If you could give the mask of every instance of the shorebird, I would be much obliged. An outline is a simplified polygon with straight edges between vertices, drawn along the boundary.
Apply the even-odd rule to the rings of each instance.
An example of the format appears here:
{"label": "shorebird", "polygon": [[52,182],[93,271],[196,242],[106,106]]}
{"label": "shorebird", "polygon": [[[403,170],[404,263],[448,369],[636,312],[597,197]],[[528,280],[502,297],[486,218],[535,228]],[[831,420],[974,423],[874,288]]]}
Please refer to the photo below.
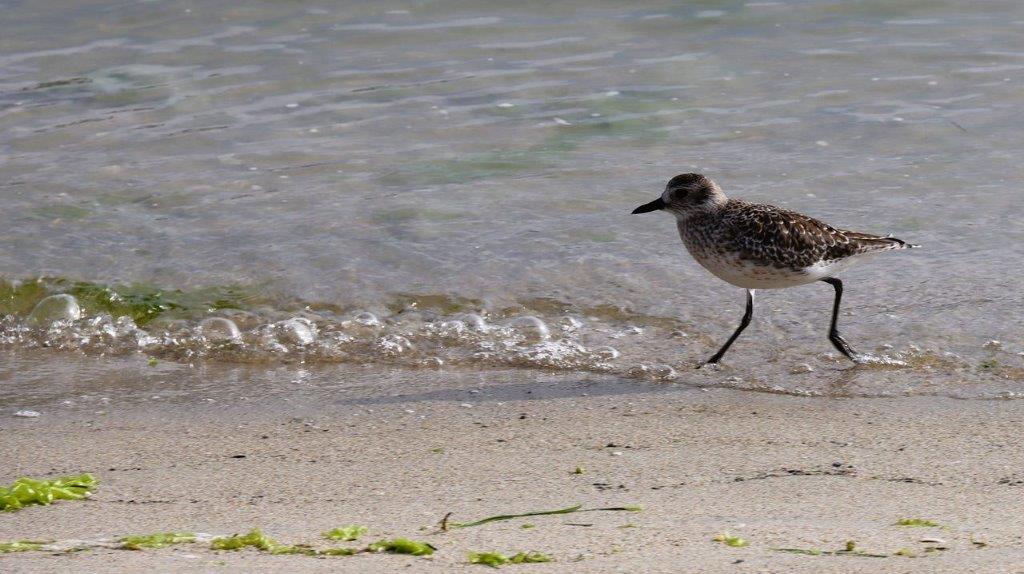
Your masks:
{"label": "shorebird", "polygon": [[698,263],[714,275],[731,284],[746,289],[746,309],[739,326],[722,347],[708,360],[698,365],[717,364],[752,320],[756,289],[786,288],[821,281],[829,284],[836,290],[828,339],[840,353],[856,363],[862,358],[838,332],[837,323],[844,283],[834,276],[862,256],[880,251],[918,247],[899,239],[837,229],[808,216],[769,205],[755,204],[728,198],[716,183],[701,174],[687,173],[671,178],[660,197],[633,210],[634,215],[660,210],[669,212],[675,217],[679,234],[688,251]]}

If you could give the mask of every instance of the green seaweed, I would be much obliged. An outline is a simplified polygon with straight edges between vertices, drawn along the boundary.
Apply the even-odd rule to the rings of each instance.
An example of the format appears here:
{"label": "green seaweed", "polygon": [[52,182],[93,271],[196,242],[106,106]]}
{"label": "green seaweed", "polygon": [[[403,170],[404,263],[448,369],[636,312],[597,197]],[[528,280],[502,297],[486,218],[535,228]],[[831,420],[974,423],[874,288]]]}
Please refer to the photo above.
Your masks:
{"label": "green seaweed", "polygon": [[49,505],[55,500],[77,500],[82,499],[89,495],[96,486],[98,481],[93,475],[87,473],[74,476],[66,476],[51,480],[42,480],[23,477],[18,479],[8,487],[0,487],[0,510],[7,511],[16,511],[27,505],[37,504],[42,505]]}
{"label": "green seaweed", "polygon": [[47,542],[26,540],[19,540],[21,541],[0,542],[0,553],[8,553],[40,550]]}
{"label": "green seaweed", "polygon": [[900,556],[910,558],[915,558],[918,556],[916,552],[907,548],[901,548],[893,553],[893,556]]}
{"label": "green seaweed", "polygon": [[468,560],[470,564],[479,564],[488,566],[493,568],[497,568],[509,562],[509,558],[501,553],[493,552],[470,552],[468,555]]}
{"label": "green seaweed", "polygon": [[538,511],[515,514],[496,515],[474,521],[462,523],[458,522],[451,522],[451,526],[462,528],[476,526],[497,521],[501,521],[530,516],[565,514],[578,512],[582,509],[582,505],[578,504],[566,508],[554,510]]}
{"label": "green seaweed", "polygon": [[554,561],[550,556],[538,552],[531,551],[527,552],[519,552],[514,555],[509,557],[497,552],[470,552],[468,556],[470,564],[479,564],[488,566],[494,568],[498,568],[503,565],[508,564],[541,563]]}
{"label": "green seaweed", "polygon": [[306,546],[290,546],[281,544],[263,533],[260,529],[256,528],[244,535],[236,534],[231,536],[216,538],[211,541],[211,549],[234,551],[249,547],[275,555],[288,554],[297,554],[314,555],[318,552]]}
{"label": "green seaweed", "polygon": [[120,539],[121,548],[131,550],[141,550],[145,548],[162,548],[171,545],[195,542],[196,538],[195,533],[183,532],[168,532],[146,535],[139,535],[127,536]]}
{"label": "green seaweed", "polygon": [[368,530],[366,527],[357,525],[350,525],[348,526],[334,528],[323,533],[324,537],[331,540],[348,541],[353,541],[357,540]]}
{"label": "green seaweed", "polygon": [[538,552],[530,551],[528,552],[519,552],[510,558],[509,562],[515,564],[528,563],[540,563],[551,562],[554,560],[549,556]]}
{"label": "green seaweed", "polygon": [[350,556],[356,554],[358,550],[351,548],[336,547],[338,548],[331,548],[314,551],[316,555],[333,556]]}
{"label": "green seaweed", "polygon": [[745,547],[749,545],[748,541],[740,537],[732,536],[727,533],[717,534],[713,539],[714,541],[719,542],[731,547]]}
{"label": "green seaweed", "polygon": [[796,554],[816,556],[848,556],[878,558],[886,558],[891,555],[872,553],[857,549],[855,541],[847,541],[842,549],[827,551],[829,550],[792,548],[771,548],[772,551]]}
{"label": "green seaweed", "polygon": [[461,528],[476,526],[497,521],[501,521],[531,516],[552,515],[565,514],[579,512],[616,511],[621,511],[638,512],[643,509],[639,506],[605,507],[606,508],[583,509],[581,504],[554,510],[537,511],[515,514],[505,514],[492,516],[470,522],[449,522],[449,526]]}
{"label": "green seaweed", "polygon": [[390,540],[380,540],[369,545],[366,550],[369,552],[385,552],[399,554],[407,554],[417,556],[424,556],[433,554],[436,549],[433,545],[423,542],[418,542],[403,538],[397,538]]}
{"label": "green seaweed", "polygon": [[897,526],[910,527],[941,527],[943,526],[931,520],[916,518],[905,518],[897,520],[896,524]]}
{"label": "green seaweed", "polygon": [[825,554],[832,554],[829,552],[818,549],[810,548],[812,549],[790,548],[771,548],[772,551],[787,553],[806,555],[817,556]]}

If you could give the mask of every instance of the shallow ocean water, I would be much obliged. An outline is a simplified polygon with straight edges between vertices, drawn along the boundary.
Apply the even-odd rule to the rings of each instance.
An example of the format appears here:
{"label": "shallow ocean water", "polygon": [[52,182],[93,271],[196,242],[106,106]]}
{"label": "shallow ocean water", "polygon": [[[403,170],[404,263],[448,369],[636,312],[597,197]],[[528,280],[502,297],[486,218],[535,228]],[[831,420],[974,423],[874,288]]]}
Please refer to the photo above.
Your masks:
{"label": "shallow ocean water", "polygon": [[[0,395],[3,404],[30,403],[25,387],[53,385],[88,361],[147,359],[215,372],[242,364],[253,380],[287,381],[296,367],[414,369],[432,377],[518,368],[525,379],[550,376],[603,377],[825,395],[941,394],[968,397],[1015,397],[1024,390],[1020,271],[1024,266],[1019,99],[1024,79],[1024,7],[1018,2],[808,2],[497,3],[45,2],[4,4],[0,63],[0,278],[15,288],[43,275],[107,286],[144,285],[151,292],[245,292],[235,300],[205,299],[147,322],[118,320],[116,313],[84,305],[79,319],[54,324],[30,319],[31,306],[60,287],[9,301],[0,328],[5,364]],[[902,237],[925,248],[879,255],[848,271],[842,330],[855,347],[903,365],[849,367],[826,342],[831,290],[826,284],[761,293],[755,321],[718,370],[694,372],[693,367],[729,335],[743,311],[743,292],[710,276],[686,255],[668,215],[629,216],[630,209],[655,197],[670,177],[686,170],[707,173],[734,196],[803,211],[839,227]]]}

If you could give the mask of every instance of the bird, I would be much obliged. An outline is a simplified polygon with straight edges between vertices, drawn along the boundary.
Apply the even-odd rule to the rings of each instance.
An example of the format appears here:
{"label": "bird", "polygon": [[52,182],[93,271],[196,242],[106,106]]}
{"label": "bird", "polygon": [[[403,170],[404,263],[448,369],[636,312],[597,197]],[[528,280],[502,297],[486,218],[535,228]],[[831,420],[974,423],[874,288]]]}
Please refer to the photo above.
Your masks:
{"label": "bird", "polygon": [[866,357],[856,352],[840,333],[837,326],[844,284],[836,275],[860,258],[877,252],[921,247],[896,238],[838,229],[807,215],[765,204],[757,204],[729,198],[715,182],[702,174],[684,173],[670,179],[660,197],[634,209],[632,215],[664,210],[675,217],[679,235],[688,252],[703,267],[718,278],[746,290],[746,309],[738,327],[720,349],[696,368],[718,364],[752,320],[756,290],[786,288],[818,282],[829,283],[835,292],[828,339],[840,353],[855,363],[865,362]]}

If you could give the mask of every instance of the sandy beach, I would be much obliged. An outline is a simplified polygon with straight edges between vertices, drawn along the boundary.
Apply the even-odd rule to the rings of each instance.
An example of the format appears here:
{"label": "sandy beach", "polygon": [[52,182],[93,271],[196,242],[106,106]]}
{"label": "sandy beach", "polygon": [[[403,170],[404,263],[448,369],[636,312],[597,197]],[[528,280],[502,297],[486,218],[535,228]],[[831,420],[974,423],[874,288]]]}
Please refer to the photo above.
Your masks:
{"label": "sandy beach", "polygon": [[[1024,2],[843,1],[643,2],[302,2],[43,0],[2,3],[0,78],[0,484],[90,473],[100,482],[91,497],[0,513],[0,574],[126,572],[488,572],[469,553],[542,552],[554,561],[501,566],[522,573],[1024,573],[1024,291],[1013,269],[1023,269]],[[400,537],[432,544],[430,557],[357,551],[351,556],[214,550],[212,540],[257,529],[294,549],[360,549]],[[197,533],[194,542],[138,551],[117,548],[120,537],[168,532]],[[884,253],[842,272],[845,294],[824,282],[864,249],[909,243],[922,249]],[[326,541],[322,532],[351,524],[368,529],[357,542]],[[694,369],[708,359],[752,316],[719,368]],[[565,509],[587,510],[454,527],[491,516]],[[8,552],[20,540],[52,541],[41,548]]]}
{"label": "sandy beach", "polygon": [[[252,550],[216,553],[201,543],[137,552],[102,548],[63,554],[28,552],[0,556],[3,572],[313,572],[476,571],[485,567],[467,564],[467,552],[543,551],[556,562],[504,567],[517,572],[1023,572],[1024,458],[1019,442],[1024,406],[1020,401],[975,401],[925,397],[870,399],[807,398],[605,380],[568,380],[518,384],[499,378],[493,382],[465,384],[406,394],[300,404],[275,399],[242,408],[189,404],[113,409],[103,414],[53,412],[37,419],[4,418],[0,424],[0,450],[5,453],[3,482],[25,475],[40,477],[90,471],[102,481],[93,498],[0,514],[0,539],[90,540],[174,530],[226,535],[259,527],[281,542],[326,545],[319,533],[335,526],[360,523],[370,530],[361,542],[401,536],[432,543],[438,551],[430,558],[381,554],[344,557],[274,556]],[[440,532],[438,522],[450,511],[450,521],[468,521],[492,515],[562,508],[576,504],[589,508],[641,505],[641,512],[604,511],[517,519]],[[889,557],[789,554],[776,548],[838,550],[849,541],[865,552]],[[723,533],[744,538],[750,545],[735,549],[713,539]],[[900,527],[895,522],[910,518],[930,519],[942,527]]]}

